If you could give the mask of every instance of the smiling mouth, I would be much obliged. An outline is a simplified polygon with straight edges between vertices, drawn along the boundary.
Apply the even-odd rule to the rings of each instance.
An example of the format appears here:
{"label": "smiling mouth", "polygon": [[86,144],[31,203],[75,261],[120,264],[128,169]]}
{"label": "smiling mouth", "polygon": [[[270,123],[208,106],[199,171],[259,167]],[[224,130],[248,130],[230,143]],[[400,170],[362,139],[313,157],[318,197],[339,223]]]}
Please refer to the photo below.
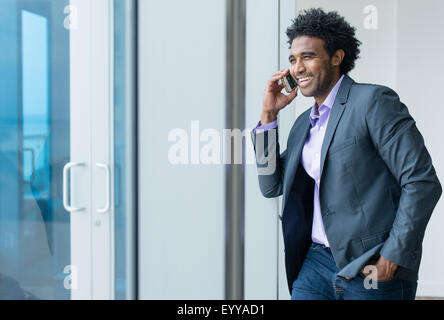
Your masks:
{"label": "smiling mouth", "polygon": [[313,78],[312,76],[308,76],[304,77],[299,77],[296,79],[299,86],[303,88],[304,87],[305,87],[310,83]]}

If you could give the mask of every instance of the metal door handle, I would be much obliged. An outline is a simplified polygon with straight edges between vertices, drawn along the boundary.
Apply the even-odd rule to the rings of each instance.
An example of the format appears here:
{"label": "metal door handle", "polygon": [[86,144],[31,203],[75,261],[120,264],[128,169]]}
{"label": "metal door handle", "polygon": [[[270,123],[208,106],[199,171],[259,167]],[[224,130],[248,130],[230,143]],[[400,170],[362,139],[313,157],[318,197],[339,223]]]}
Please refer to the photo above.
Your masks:
{"label": "metal door handle", "polygon": [[75,212],[80,211],[86,209],[84,208],[79,208],[71,207],[68,203],[68,189],[70,192],[70,188],[68,186],[68,173],[70,168],[77,166],[85,166],[85,163],[71,162],[69,162],[64,166],[63,171],[63,205],[66,211],[71,212]]}
{"label": "metal door handle", "polygon": [[105,170],[106,182],[106,202],[104,207],[102,208],[97,208],[96,211],[100,213],[104,213],[110,210],[110,172],[109,167],[105,164],[100,163],[96,163],[96,166]]}

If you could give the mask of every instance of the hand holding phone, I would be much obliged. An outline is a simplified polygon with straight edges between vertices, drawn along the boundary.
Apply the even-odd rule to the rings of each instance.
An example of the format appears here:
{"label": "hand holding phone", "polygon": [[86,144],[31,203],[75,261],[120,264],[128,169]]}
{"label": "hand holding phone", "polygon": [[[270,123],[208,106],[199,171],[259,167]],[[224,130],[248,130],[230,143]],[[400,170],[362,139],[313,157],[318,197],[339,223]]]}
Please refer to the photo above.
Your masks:
{"label": "hand holding phone", "polygon": [[281,81],[281,85],[285,88],[286,92],[289,93],[296,89],[297,85],[296,81],[290,73],[288,73],[279,81]]}
{"label": "hand holding phone", "polygon": [[[261,117],[261,123],[264,124],[271,122],[277,119],[278,112],[292,102],[297,95],[298,90],[297,83],[291,75],[288,68],[277,72],[272,75],[266,87],[264,96],[263,101],[263,105]],[[287,86],[286,91],[290,94],[286,95],[280,91]]]}

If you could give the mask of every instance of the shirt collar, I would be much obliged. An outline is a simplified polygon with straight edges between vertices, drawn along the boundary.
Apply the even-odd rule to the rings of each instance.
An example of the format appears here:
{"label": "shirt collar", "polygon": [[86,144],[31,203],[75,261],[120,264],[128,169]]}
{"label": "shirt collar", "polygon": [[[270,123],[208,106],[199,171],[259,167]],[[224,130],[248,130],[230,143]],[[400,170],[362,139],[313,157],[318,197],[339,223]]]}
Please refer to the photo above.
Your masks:
{"label": "shirt collar", "polygon": [[[326,108],[330,109],[332,108],[341,83],[344,77],[344,75],[342,75],[330,92],[325,100],[322,105],[318,108],[317,107],[317,103],[315,102],[312,108],[310,115],[310,121],[313,127],[315,125],[315,121],[326,111]],[[316,114],[317,112],[318,110],[318,114]]]}

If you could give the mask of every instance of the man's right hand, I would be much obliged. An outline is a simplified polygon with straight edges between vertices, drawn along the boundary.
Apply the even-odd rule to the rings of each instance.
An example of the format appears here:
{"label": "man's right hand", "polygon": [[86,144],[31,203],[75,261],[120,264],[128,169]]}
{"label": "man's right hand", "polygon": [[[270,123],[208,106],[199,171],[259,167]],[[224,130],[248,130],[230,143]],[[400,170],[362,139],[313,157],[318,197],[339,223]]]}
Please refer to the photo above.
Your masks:
{"label": "man's right hand", "polygon": [[263,102],[263,107],[261,117],[261,125],[267,124],[276,120],[278,112],[292,102],[297,95],[298,87],[289,94],[287,96],[280,91],[284,88],[279,82],[286,74],[290,72],[288,68],[281,71],[274,73],[270,79],[265,90]]}

